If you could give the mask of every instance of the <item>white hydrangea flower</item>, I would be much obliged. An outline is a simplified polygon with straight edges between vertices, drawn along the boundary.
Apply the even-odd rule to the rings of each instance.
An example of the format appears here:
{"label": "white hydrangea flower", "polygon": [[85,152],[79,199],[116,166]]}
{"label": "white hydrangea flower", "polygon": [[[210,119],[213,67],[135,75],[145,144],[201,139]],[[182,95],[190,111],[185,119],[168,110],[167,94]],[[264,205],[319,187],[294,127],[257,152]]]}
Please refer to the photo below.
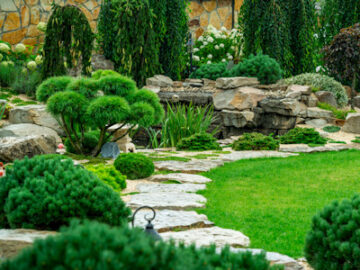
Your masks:
{"label": "white hydrangea flower", "polygon": [[207,57],[207,58],[212,59],[213,57],[212,53],[211,55],[210,53]]}
{"label": "white hydrangea flower", "polygon": [[226,59],[222,59],[222,62],[225,63],[226,61]]}
{"label": "white hydrangea flower", "polygon": [[221,38],[221,34],[220,33],[216,33],[215,36],[216,40],[217,39]]}
{"label": "white hydrangea flower", "polygon": [[46,32],[46,30],[47,24],[45,22],[41,22],[37,25],[37,29],[42,32]]}
{"label": "white hydrangea flower", "polygon": [[42,64],[43,60],[41,55],[38,55],[35,59],[36,64],[38,65]]}
{"label": "white hydrangea flower", "polygon": [[224,48],[225,46],[222,42],[220,45],[221,48]]}
{"label": "white hydrangea flower", "polygon": [[6,53],[9,52],[10,48],[6,43],[0,43],[0,52]]}
{"label": "white hydrangea flower", "polygon": [[226,39],[228,37],[225,35],[221,35],[221,38]]}
{"label": "white hydrangea flower", "polygon": [[228,58],[229,60],[233,60],[233,56],[231,55],[229,55]]}
{"label": "white hydrangea flower", "polygon": [[8,66],[8,62],[6,61],[2,62],[1,61],[0,65],[4,67],[7,67]]}
{"label": "white hydrangea flower", "polygon": [[225,54],[228,56],[232,55],[228,52]]}
{"label": "white hydrangea flower", "polygon": [[37,65],[35,61],[31,61],[27,63],[27,67],[30,71],[34,71],[36,69]]}
{"label": "white hydrangea flower", "polygon": [[227,30],[227,28],[223,26],[222,28],[221,26],[221,31],[222,31],[226,32]]}
{"label": "white hydrangea flower", "polygon": [[235,47],[233,46],[230,47],[232,48],[230,49],[235,50]]}
{"label": "white hydrangea flower", "polygon": [[199,60],[200,62],[200,57],[195,55],[193,56],[193,60],[198,62]]}
{"label": "white hydrangea flower", "polygon": [[23,74],[27,74],[27,69],[25,68],[23,68],[22,71]]}
{"label": "white hydrangea flower", "polygon": [[203,44],[205,46],[209,45],[207,44],[209,43],[205,41]]}
{"label": "white hydrangea flower", "polygon": [[220,49],[219,45],[215,45],[215,49],[218,50]]}
{"label": "white hydrangea flower", "polygon": [[207,40],[209,41],[207,42],[213,43],[214,42],[214,38],[210,36],[209,36]]}
{"label": "white hydrangea flower", "polygon": [[195,53],[199,51],[199,48],[194,48],[193,51]]}
{"label": "white hydrangea flower", "polygon": [[204,47],[204,45],[202,45],[201,44],[200,49],[203,49]]}
{"label": "white hydrangea flower", "polygon": [[207,31],[212,32],[213,31],[217,31],[217,30],[214,26],[210,24],[209,26],[208,24]]}
{"label": "white hydrangea flower", "polygon": [[15,52],[18,53],[23,53],[26,49],[25,45],[21,43],[20,43],[16,45],[15,48]]}
{"label": "white hydrangea flower", "polygon": [[207,61],[207,64],[211,64],[212,63],[209,59],[209,61]]}
{"label": "white hydrangea flower", "polygon": [[201,36],[198,38],[199,39],[197,40],[202,42],[204,38],[205,37]]}

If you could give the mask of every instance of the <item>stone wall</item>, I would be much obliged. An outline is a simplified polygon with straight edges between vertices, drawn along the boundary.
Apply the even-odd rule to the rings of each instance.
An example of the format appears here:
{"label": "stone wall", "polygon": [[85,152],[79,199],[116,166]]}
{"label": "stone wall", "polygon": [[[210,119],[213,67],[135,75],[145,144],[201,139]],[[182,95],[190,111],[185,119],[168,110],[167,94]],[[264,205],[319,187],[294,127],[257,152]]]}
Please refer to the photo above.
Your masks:
{"label": "stone wall", "polygon": [[[44,41],[44,36],[37,28],[37,24],[40,22],[47,22],[48,19],[51,13],[51,4],[54,0],[0,0],[0,39],[8,42],[12,44],[22,43],[30,45],[34,45]],[[84,13],[89,21],[92,28],[94,31],[96,28],[96,23],[100,10],[101,0],[55,0],[56,3],[61,5],[70,4],[78,6]]]}
{"label": "stone wall", "polygon": [[[51,12],[51,4],[54,0],[0,0],[0,39],[8,42],[12,44],[22,43],[30,45],[34,45],[44,41],[44,35],[35,28],[39,22],[47,22]],[[195,33],[197,37],[201,35],[210,23],[217,28],[225,27],[231,30],[232,20],[232,0],[212,0],[208,1],[200,0],[192,0],[189,5],[190,29]],[[96,31],[96,23],[100,10],[101,0],[55,0],[56,3],[61,5],[70,4],[78,6],[84,13],[88,19],[93,30]],[[235,0],[235,22],[237,22],[237,15],[243,0]]]}

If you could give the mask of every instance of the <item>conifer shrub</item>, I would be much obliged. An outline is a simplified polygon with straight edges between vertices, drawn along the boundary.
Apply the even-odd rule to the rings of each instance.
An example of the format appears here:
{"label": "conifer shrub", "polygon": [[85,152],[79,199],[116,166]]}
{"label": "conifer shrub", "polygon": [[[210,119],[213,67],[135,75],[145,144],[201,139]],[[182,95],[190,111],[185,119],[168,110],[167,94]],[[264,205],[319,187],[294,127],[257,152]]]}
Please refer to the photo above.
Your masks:
{"label": "conifer shrub", "polygon": [[350,200],[346,199],[341,202],[335,201],[327,206],[313,217],[311,228],[306,237],[305,251],[305,255],[309,263],[315,270],[330,269],[360,269],[360,249],[359,230],[360,208],[360,197],[358,193]]}
{"label": "conifer shrub", "polygon": [[[95,131],[84,132],[84,140],[82,141],[82,145],[83,153],[86,154],[90,154],[91,152],[96,146],[99,140],[99,132]],[[67,152],[75,154],[77,154],[77,152],[76,150],[71,143],[69,139],[70,138],[66,138],[64,142],[65,147]],[[72,134],[71,137],[72,141],[76,139],[74,134]],[[81,135],[79,132],[76,136],[81,137]]]}
{"label": "conifer shrub", "polygon": [[71,91],[73,91],[79,93],[83,95],[87,98],[90,99],[96,97],[98,89],[97,83],[98,82],[94,80],[89,78],[83,77],[84,78],[79,78],[74,80],[67,85],[66,90]]}
{"label": "conifer shrub", "polygon": [[326,144],[327,140],[320,135],[315,129],[311,128],[304,128],[296,127],[288,132],[282,136],[280,136],[280,143],[283,144],[310,144],[321,145]]}
{"label": "conifer shrub", "polygon": [[253,255],[249,252],[231,253],[228,246],[217,253],[215,246],[198,248],[193,246],[187,247],[183,245],[178,246],[171,242],[160,241],[156,243],[139,228],[131,229],[127,226],[123,226],[114,228],[104,224],[86,221],[81,223],[75,219],[70,227],[62,229],[60,234],[36,240],[32,246],[22,251],[16,258],[3,262],[0,266],[0,270],[51,269],[66,269],[70,270],[83,269],[93,269],[152,270],[166,270],[170,269],[177,270],[194,270],[198,269],[211,270],[223,269],[234,270],[238,269],[247,270],[269,270],[282,269],[276,266],[271,266],[266,260],[264,253]]}
{"label": "conifer shrub", "polygon": [[114,163],[115,168],[123,174],[126,175],[127,179],[133,180],[136,179],[141,179],[146,178],[150,176],[154,173],[155,168],[153,163],[151,159],[143,154],[137,153],[121,153],[116,159]]}
{"label": "conifer shrub", "polygon": [[69,224],[70,219],[75,218],[95,220],[113,225],[119,225],[126,221],[131,211],[125,205],[117,193],[103,183],[91,173],[78,166],[74,166],[72,160],[62,160],[61,157],[45,158],[40,155],[31,159],[27,158],[20,160],[14,162],[13,166],[7,169],[6,176],[1,179],[0,184],[0,227],[5,228],[29,228],[41,230],[58,230],[61,226]]}
{"label": "conifer shrub", "polygon": [[244,133],[239,139],[234,142],[232,147],[235,151],[252,150],[277,150],[279,147],[279,142],[273,138],[274,137],[264,135],[260,133]]}
{"label": "conifer shrub", "polygon": [[36,91],[36,98],[38,101],[45,102],[49,99],[48,98],[57,92],[64,91],[68,85],[72,82],[73,78],[69,76],[62,76],[58,77],[52,77],[46,80],[39,85]]}
{"label": "conifer shrub", "polygon": [[134,81],[127,77],[120,75],[110,75],[112,76],[107,76],[103,77],[98,80],[98,90],[99,90],[103,91],[105,95],[113,95],[120,96],[126,98],[131,96],[134,95],[137,90],[136,84]]}
{"label": "conifer shrub", "polygon": [[113,165],[97,164],[99,165],[90,165],[86,166],[86,169],[92,172],[102,181],[108,185],[113,189],[118,192],[121,192],[121,190],[126,188],[126,176],[122,175],[119,171],[117,171]]}
{"label": "conifer shrub", "polygon": [[192,73],[191,72],[190,78],[195,78],[200,79],[207,78],[205,79],[215,80],[221,77],[223,77],[226,70],[227,63],[213,63],[211,64],[204,64],[202,65],[196,70]]}
{"label": "conifer shrub", "polygon": [[105,70],[99,69],[92,73],[92,79],[98,80],[106,76],[120,76],[121,74],[113,70]]}
{"label": "conifer shrub", "polygon": [[177,150],[190,150],[196,151],[217,150],[221,150],[221,148],[219,144],[216,140],[211,134],[207,133],[203,132],[205,133],[197,133],[189,137],[181,139],[177,145],[177,147],[176,145]]}

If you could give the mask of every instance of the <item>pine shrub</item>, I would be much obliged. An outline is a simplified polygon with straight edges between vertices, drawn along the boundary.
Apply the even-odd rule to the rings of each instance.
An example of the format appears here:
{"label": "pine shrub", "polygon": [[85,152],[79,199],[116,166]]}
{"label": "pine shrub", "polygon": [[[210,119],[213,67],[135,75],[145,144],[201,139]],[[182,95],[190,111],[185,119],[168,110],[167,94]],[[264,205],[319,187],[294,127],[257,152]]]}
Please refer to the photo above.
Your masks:
{"label": "pine shrub", "polygon": [[211,134],[207,133],[198,133],[189,137],[181,139],[177,145],[177,147],[176,145],[177,150],[192,150],[197,151],[216,150],[221,150],[221,148],[219,144],[216,140]]}
{"label": "pine shrub", "polygon": [[108,165],[100,164],[98,165],[92,165],[86,166],[86,169],[92,172],[102,181],[113,189],[118,192],[121,192],[121,190],[126,188],[126,176],[122,175],[119,171],[117,171],[113,165]]}
{"label": "pine shrub", "polygon": [[87,98],[90,99],[96,97],[98,90],[97,81],[94,80],[89,78],[83,77],[84,78],[79,78],[72,81],[67,85],[66,90],[69,91],[73,91],[81,94]]}
{"label": "pine shrub", "polygon": [[215,80],[221,77],[224,77],[224,72],[225,74],[227,64],[225,63],[213,63],[211,64],[205,64],[200,66],[197,70],[192,73],[191,72],[190,78],[204,79],[204,78],[212,80]]}
{"label": "pine shrub", "polygon": [[116,159],[114,163],[115,168],[123,174],[126,175],[127,179],[133,180],[136,179],[141,179],[149,177],[153,174],[155,169],[152,160],[144,155],[139,153],[121,153]]}
{"label": "pine shrub", "polygon": [[360,214],[360,195],[356,194],[351,200],[344,200],[341,202],[335,201],[327,206],[313,217],[311,229],[306,236],[305,255],[309,263],[315,270],[330,269],[346,269],[351,270],[360,269],[360,242],[359,238]]}
{"label": "pine shrub", "polygon": [[[96,146],[98,142],[99,138],[99,132],[95,131],[91,131],[89,132],[85,132],[84,135],[84,139],[82,143],[82,147],[84,155],[85,154],[90,154],[91,152]],[[70,138],[66,138],[64,144],[67,152],[75,154],[77,154],[77,152],[76,150],[71,143],[69,139]],[[76,139],[74,134],[71,135],[72,139],[73,140],[75,140]],[[76,135],[79,137],[82,135],[79,133]]]}
{"label": "pine shrub", "polygon": [[70,219],[75,218],[95,220],[113,225],[119,225],[125,222],[130,213],[129,209],[125,205],[117,193],[103,183],[91,173],[80,167],[74,165],[72,160],[62,160],[56,157],[50,159],[40,156],[30,159],[26,158],[22,160],[15,161],[12,167],[8,168],[6,175],[0,182],[0,226],[3,228],[29,228],[43,230],[58,230],[60,227],[69,223]]}
{"label": "pine shrub", "polygon": [[113,95],[120,96],[126,98],[127,98],[134,95],[137,90],[136,83],[131,79],[127,77],[120,75],[112,75],[110,76],[105,76],[100,78],[97,84],[98,86],[98,90],[99,90],[103,91],[105,95]]}
{"label": "pine shrub", "polygon": [[98,80],[106,76],[121,76],[121,74],[113,70],[104,70],[100,69],[93,72],[91,77],[96,80]]}
{"label": "pine shrub", "polygon": [[73,81],[73,78],[69,76],[61,76],[59,77],[52,77],[46,80],[39,85],[36,91],[36,97],[38,101],[45,102],[47,101],[49,97],[50,97],[57,92],[64,91],[69,84]]}
{"label": "pine shrub", "polygon": [[0,270],[51,269],[66,269],[70,270],[83,269],[101,269],[108,270],[112,269],[133,270],[166,270],[170,269],[177,270],[194,270],[198,269],[211,270],[227,269],[232,270],[240,269],[245,270],[270,270],[281,269],[276,266],[271,266],[266,260],[264,253],[253,255],[249,252],[244,252],[237,254],[231,253],[228,246],[217,253],[215,246],[198,248],[193,246],[187,247],[183,245],[178,246],[171,242],[160,241],[156,243],[139,228],[131,229],[126,226],[113,228],[107,225],[95,222],[86,222],[73,221],[69,228],[63,228],[60,234],[35,241],[32,247],[26,249],[16,257],[1,264]]}
{"label": "pine shrub", "polygon": [[244,133],[240,138],[233,143],[232,149],[236,151],[251,150],[277,150],[279,147],[279,142],[273,138],[274,137],[264,135],[260,133]]}
{"label": "pine shrub", "polygon": [[326,144],[327,140],[320,135],[315,129],[311,128],[304,128],[296,127],[288,132],[282,136],[280,136],[280,143],[283,144],[306,144],[321,145]]}

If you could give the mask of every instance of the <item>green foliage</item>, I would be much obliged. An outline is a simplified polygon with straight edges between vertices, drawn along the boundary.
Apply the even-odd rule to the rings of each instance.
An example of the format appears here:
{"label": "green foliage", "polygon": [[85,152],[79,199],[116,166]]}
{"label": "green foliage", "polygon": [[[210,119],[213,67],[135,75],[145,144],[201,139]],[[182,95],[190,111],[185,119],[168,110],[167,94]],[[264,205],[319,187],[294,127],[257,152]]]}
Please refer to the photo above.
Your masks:
{"label": "green foliage", "polygon": [[282,71],[279,64],[275,60],[267,55],[259,54],[255,56],[251,55],[242,62],[235,66],[230,70],[225,73],[225,77],[236,77],[240,76],[251,77],[255,77],[263,84],[269,84],[276,83],[280,79],[282,75]]}
{"label": "green foliage", "polygon": [[323,129],[323,131],[330,133],[335,133],[341,130],[341,128],[337,126],[325,126]]}
{"label": "green foliage", "polygon": [[86,169],[92,172],[102,181],[113,189],[118,192],[121,192],[121,190],[126,188],[126,177],[123,175],[118,171],[117,171],[113,165],[108,165],[100,164],[98,165],[88,165],[87,164]]}
{"label": "green foliage", "polygon": [[[348,28],[342,29],[339,34],[335,36],[330,45],[324,48],[325,56],[325,65],[331,74],[336,78],[341,81],[348,81],[352,82],[352,87],[355,91],[357,84],[360,79],[360,23],[358,23],[353,26]],[[358,11],[360,14],[360,4],[358,4]]]}
{"label": "green foliage", "polygon": [[313,144],[322,145],[326,144],[327,140],[320,135],[315,129],[311,128],[304,128],[296,127],[288,132],[284,135],[279,137],[281,145],[282,144]]}
{"label": "green foliage", "polygon": [[141,102],[145,103],[150,104],[154,111],[154,113],[153,120],[150,121],[148,125],[144,125],[144,126],[148,126],[153,124],[154,123],[159,123],[164,117],[164,111],[163,107],[160,102],[160,99],[158,95],[151,91],[146,89],[143,89],[135,93],[133,100],[137,102]]}
{"label": "green foliage", "polygon": [[120,76],[121,74],[113,70],[105,70],[99,69],[101,70],[96,70],[98,71],[93,72],[91,77],[96,80],[98,80],[102,78],[102,77],[109,76]]}
{"label": "green foliage", "polygon": [[1,86],[5,87],[10,86],[13,81],[14,81],[16,74],[16,70],[14,66],[12,65],[4,64],[4,62],[0,63],[0,80]]}
{"label": "green foliage", "polygon": [[81,269],[111,269],[134,270],[144,269],[153,270],[166,270],[170,269],[177,270],[185,269],[190,270],[202,269],[209,270],[227,269],[232,270],[238,269],[249,270],[269,270],[282,269],[276,266],[271,266],[266,260],[264,253],[253,255],[249,252],[231,253],[229,247],[224,248],[220,252],[216,252],[215,246],[198,248],[192,246],[188,247],[165,241],[155,242],[139,228],[131,229],[127,226],[113,228],[107,225],[95,222],[86,222],[73,221],[69,228],[63,228],[60,234],[36,241],[32,247],[25,250],[16,257],[1,264],[0,270],[51,269],[58,269],[62,268],[70,270]]}
{"label": "green foliage", "polygon": [[44,58],[42,74],[44,78],[66,74],[66,68],[64,64],[64,57],[66,60],[66,64],[69,69],[81,63],[82,67],[82,73],[86,75],[90,74],[91,64],[91,57],[93,46],[94,35],[87,19],[83,12],[78,7],[71,5],[60,6],[56,4],[52,4],[52,13],[47,23],[45,38],[45,43],[43,49]]}
{"label": "green foliage", "polygon": [[264,135],[260,133],[244,133],[240,138],[233,143],[232,148],[232,149],[236,151],[251,150],[277,150],[279,147],[279,142],[273,138],[274,137]]}
{"label": "green foliage", "polygon": [[42,80],[40,72],[36,71],[26,71],[28,70],[21,71],[18,69],[15,75],[14,80],[11,84],[10,86],[13,91],[19,94],[25,94],[32,97],[35,96],[36,90],[38,86],[41,82]]}
{"label": "green foliage", "polygon": [[137,90],[136,83],[131,79],[127,77],[120,75],[113,75],[109,76],[101,77],[97,83],[98,87],[99,90],[103,91],[105,95],[114,95],[126,98],[127,100],[130,96],[134,95]]}
{"label": "green foliage", "polygon": [[207,78],[205,79],[215,80],[221,77],[224,77],[224,73],[226,72],[227,63],[213,63],[211,64],[204,64],[202,65],[192,73],[191,72],[190,78],[196,78],[200,79]]}
{"label": "green foliage", "polygon": [[240,31],[243,32],[244,40],[244,57],[261,52],[277,60],[284,72],[285,76],[289,76],[292,74],[298,74],[304,72],[310,72],[314,67],[313,61],[314,39],[314,24],[316,23],[315,14],[315,1],[311,0],[302,0],[298,1],[286,0],[277,0],[261,1],[245,0],[241,8],[239,19]]}
{"label": "green foliage", "polygon": [[89,78],[84,77],[82,78],[78,78],[74,80],[73,80],[67,85],[66,90],[71,91],[77,92],[89,99],[96,97],[98,89],[97,83],[98,82],[94,80]]}
{"label": "green foliage", "polygon": [[328,91],[334,94],[338,104],[341,108],[342,107],[348,104],[348,99],[346,91],[342,85],[331,77],[324,75],[312,73],[304,73],[281,81],[282,84],[290,85],[294,84],[303,85],[307,85],[320,90],[321,91]]}
{"label": "green foliage", "polygon": [[340,30],[344,28],[349,27],[354,24],[359,22],[360,18],[360,2],[357,0],[321,0],[320,3],[319,26],[319,39],[320,47],[324,47],[324,46],[329,44],[334,37],[334,36],[338,34]]}
{"label": "green foliage", "polygon": [[217,143],[216,139],[211,134],[207,133],[197,133],[189,137],[181,139],[176,146],[177,150],[192,150],[197,151],[216,150],[221,150],[219,143]]}
{"label": "green foliage", "polygon": [[360,243],[358,237],[359,225],[360,197],[357,193],[351,200],[346,199],[341,202],[335,201],[327,206],[313,217],[311,229],[308,234],[306,239],[305,252],[306,257],[311,266],[316,270],[325,269],[360,269],[360,261],[359,257]]}
{"label": "green foliage", "polygon": [[127,179],[132,179],[130,180],[146,178],[150,176],[154,173],[154,165],[151,159],[142,154],[138,153],[121,153],[116,159],[114,163],[115,168],[123,174],[126,175]]}
{"label": "green foliage", "polygon": [[36,97],[38,101],[45,102],[49,99],[48,98],[57,92],[64,91],[69,84],[73,81],[73,78],[69,76],[61,76],[59,77],[53,77],[49,78],[43,82],[39,85],[36,91]]}
{"label": "green foliage", "polygon": [[[91,131],[89,132],[85,132],[84,135],[84,139],[83,139],[81,148],[82,148],[84,154],[90,154],[91,152],[96,146],[99,140],[99,132],[95,131]],[[76,150],[71,143],[68,137],[67,139],[66,137],[64,144],[67,152],[70,153],[76,154],[77,152]],[[71,140],[76,141],[76,138],[74,134],[72,134],[71,136]],[[76,135],[79,137],[82,135],[79,133]]]}
{"label": "green foliage", "polygon": [[63,225],[67,225],[70,219],[75,217],[79,218],[95,220],[113,225],[119,225],[125,222],[130,213],[128,209],[120,198],[118,194],[101,182],[90,173],[80,167],[74,165],[71,160],[62,160],[61,157],[49,159],[40,156],[30,159],[26,158],[19,161],[15,161],[12,167],[7,170],[6,175],[0,182],[0,226],[3,228],[30,228],[42,230],[57,230]]}
{"label": "green foliage", "polygon": [[345,120],[348,114],[356,111],[350,110],[351,111],[338,109],[337,108],[331,105],[326,103],[318,102],[317,106],[322,109],[327,110],[333,112],[334,115],[336,119],[338,119]]}

